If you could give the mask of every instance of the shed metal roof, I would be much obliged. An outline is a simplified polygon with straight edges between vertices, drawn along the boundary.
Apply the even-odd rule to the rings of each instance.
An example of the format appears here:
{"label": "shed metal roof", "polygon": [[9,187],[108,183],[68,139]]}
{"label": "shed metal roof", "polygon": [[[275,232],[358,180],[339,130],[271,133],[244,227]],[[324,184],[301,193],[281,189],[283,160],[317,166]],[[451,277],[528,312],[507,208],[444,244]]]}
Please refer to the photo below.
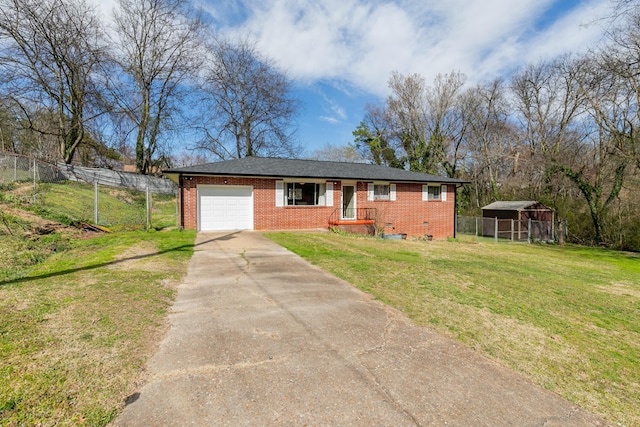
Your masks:
{"label": "shed metal roof", "polygon": [[258,157],[247,157],[243,158],[172,169],[164,170],[164,174],[175,180],[179,174],[188,175],[218,175],[256,177],[297,178],[347,180],[382,181],[428,183],[449,183],[462,184],[468,181],[421,173],[383,166],[360,163],[353,163]]}
{"label": "shed metal roof", "polygon": [[536,201],[497,201],[483,207],[482,210],[508,210],[512,211],[517,210],[524,210],[534,205],[540,204]]}

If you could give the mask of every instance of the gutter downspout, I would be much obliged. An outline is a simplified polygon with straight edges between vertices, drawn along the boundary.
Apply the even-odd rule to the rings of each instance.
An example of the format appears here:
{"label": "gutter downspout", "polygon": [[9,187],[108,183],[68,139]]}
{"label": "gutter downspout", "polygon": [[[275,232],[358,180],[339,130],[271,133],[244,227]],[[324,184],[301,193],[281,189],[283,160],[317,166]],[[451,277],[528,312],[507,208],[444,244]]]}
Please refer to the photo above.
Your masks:
{"label": "gutter downspout", "polygon": [[180,194],[179,198],[180,218],[180,224],[179,228],[181,231],[184,230],[184,184],[183,175],[179,173],[179,188]]}
{"label": "gutter downspout", "polygon": [[457,237],[457,192],[458,188],[462,187],[462,185],[457,185],[455,186],[454,197],[454,229],[453,238],[456,239]]}

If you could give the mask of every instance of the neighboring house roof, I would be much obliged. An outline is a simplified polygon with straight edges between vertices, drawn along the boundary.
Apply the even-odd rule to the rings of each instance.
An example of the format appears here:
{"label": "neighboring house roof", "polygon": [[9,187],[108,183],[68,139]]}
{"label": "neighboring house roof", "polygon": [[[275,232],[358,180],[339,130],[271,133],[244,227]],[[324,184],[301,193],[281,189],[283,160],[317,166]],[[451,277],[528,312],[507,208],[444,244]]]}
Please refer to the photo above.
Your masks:
{"label": "neighboring house roof", "polygon": [[518,210],[524,210],[531,207],[535,205],[539,205],[538,201],[497,201],[483,207],[482,210],[507,210],[511,211]]}
{"label": "neighboring house roof", "polygon": [[187,167],[164,170],[164,174],[176,181],[179,174],[196,175],[222,175],[256,177],[297,178],[380,181],[435,183],[451,183],[462,184],[469,181],[461,180],[370,164],[291,159],[252,157],[237,159]]}

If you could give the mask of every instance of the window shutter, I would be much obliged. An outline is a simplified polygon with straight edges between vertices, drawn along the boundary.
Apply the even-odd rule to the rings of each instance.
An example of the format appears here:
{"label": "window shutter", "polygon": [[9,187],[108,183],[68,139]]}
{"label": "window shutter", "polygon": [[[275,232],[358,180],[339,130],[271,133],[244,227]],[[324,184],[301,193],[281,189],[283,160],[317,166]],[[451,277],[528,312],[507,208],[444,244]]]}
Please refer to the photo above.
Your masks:
{"label": "window shutter", "polygon": [[389,194],[391,202],[396,200],[396,184],[390,184],[389,188],[390,196]]}
{"label": "window shutter", "polygon": [[423,185],[422,188],[422,201],[428,201],[428,185]]}
{"label": "window shutter", "polygon": [[374,200],[374,185],[373,183],[369,183],[368,186],[368,200],[370,201]]}
{"label": "window shutter", "polygon": [[447,187],[446,185],[442,185],[441,188],[441,201],[446,201],[447,197]]}
{"label": "window shutter", "polygon": [[327,182],[326,185],[326,206],[333,206],[333,183],[331,182]]}
{"label": "window shutter", "polygon": [[282,181],[276,181],[276,185],[275,198],[276,196],[275,205],[277,207],[283,207],[284,205],[284,182]]}

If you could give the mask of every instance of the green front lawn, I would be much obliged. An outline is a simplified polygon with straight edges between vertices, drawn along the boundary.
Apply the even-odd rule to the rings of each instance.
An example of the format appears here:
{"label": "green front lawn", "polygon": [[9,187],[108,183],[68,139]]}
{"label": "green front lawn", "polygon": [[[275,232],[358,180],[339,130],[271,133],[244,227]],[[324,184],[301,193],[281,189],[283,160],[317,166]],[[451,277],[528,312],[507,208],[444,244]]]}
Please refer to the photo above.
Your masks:
{"label": "green front lawn", "polygon": [[331,234],[267,233],[269,238],[390,305],[403,311],[418,324],[427,325],[462,342],[487,356],[508,366],[587,410],[601,415],[609,421],[626,425],[640,425],[640,255],[573,246],[562,247],[541,245],[480,243],[397,241]]}
{"label": "green front lawn", "polygon": [[[49,236],[57,250],[34,263],[11,263],[9,268],[0,270],[0,426],[65,426],[76,425],[101,426],[112,420],[122,407],[124,399],[137,389],[144,365],[156,348],[166,326],[166,311],[172,302],[176,286],[184,275],[193,250],[195,232],[133,232],[108,234],[86,240]],[[2,245],[5,252],[19,260],[20,243]],[[12,236],[0,236],[3,244],[11,241]]]}

